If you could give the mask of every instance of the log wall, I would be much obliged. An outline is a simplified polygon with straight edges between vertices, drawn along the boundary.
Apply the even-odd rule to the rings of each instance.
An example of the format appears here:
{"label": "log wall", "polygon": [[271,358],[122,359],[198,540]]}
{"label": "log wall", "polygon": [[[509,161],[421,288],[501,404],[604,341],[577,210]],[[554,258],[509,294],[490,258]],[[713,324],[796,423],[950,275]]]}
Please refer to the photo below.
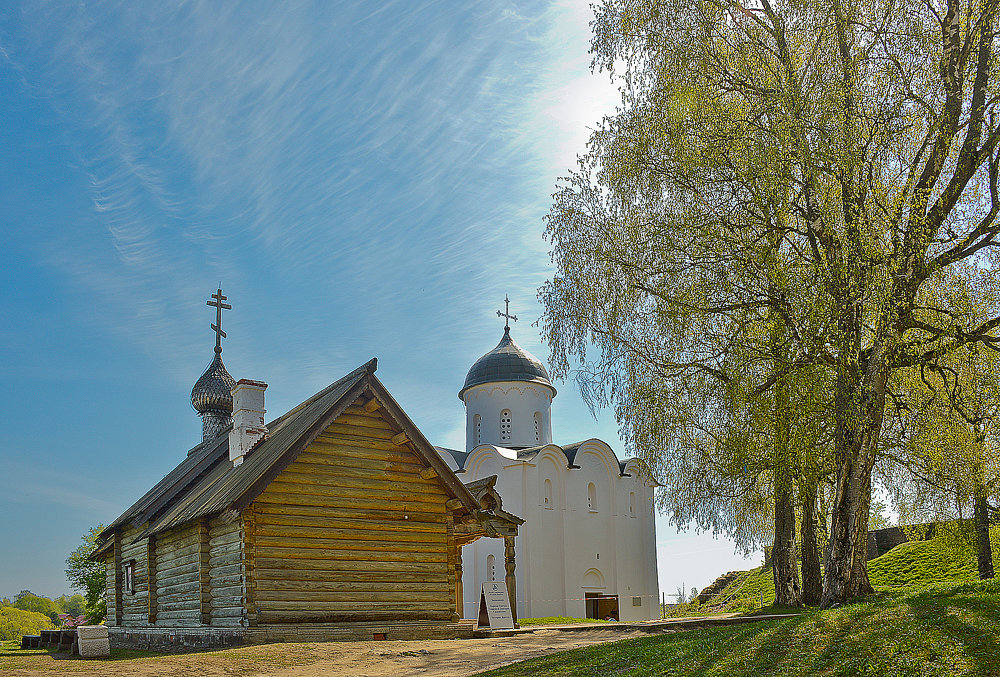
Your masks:
{"label": "log wall", "polygon": [[201,624],[200,602],[200,557],[199,524],[195,522],[158,534],[156,540],[155,582],[156,586],[156,619],[158,624],[180,627],[196,626]]}
{"label": "log wall", "polygon": [[360,398],[291,463],[244,512],[244,526],[250,530],[250,599],[259,624],[426,620],[450,620],[454,618],[455,563],[449,552],[449,516],[444,505],[449,498],[436,478],[422,478],[423,464],[398,436],[399,430],[383,418],[381,408],[369,412]]}
{"label": "log wall", "polygon": [[[136,543],[135,538],[146,525],[138,527],[132,527],[122,530],[120,542],[120,559],[118,579],[116,583],[122,606],[120,617],[122,625],[144,625],[148,623],[148,586],[146,574],[147,568],[147,544],[145,539]],[[134,563],[133,589],[131,593],[125,586],[124,567],[130,562]]]}
{"label": "log wall", "polygon": [[[129,628],[152,627],[191,628],[199,627],[238,628],[246,626],[245,592],[244,588],[245,566],[242,560],[243,527],[240,520],[218,518],[194,522],[139,541],[133,540],[142,527],[125,529],[117,537],[120,543],[105,557],[108,611],[108,624]],[[134,560],[135,572],[133,593],[124,588],[124,565]]]}
{"label": "log wall", "polygon": [[243,533],[240,520],[225,520],[221,518],[216,518],[208,522],[209,554],[210,618],[212,627],[239,627],[245,623],[244,588],[244,566],[242,560],[242,543]]}

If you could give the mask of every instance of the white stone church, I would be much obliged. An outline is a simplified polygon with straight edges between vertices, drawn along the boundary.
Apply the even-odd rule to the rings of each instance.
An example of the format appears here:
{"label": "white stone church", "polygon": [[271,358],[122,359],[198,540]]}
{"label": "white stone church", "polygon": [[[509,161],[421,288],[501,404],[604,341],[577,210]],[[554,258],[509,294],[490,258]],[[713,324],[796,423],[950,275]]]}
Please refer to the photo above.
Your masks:
{"label": "white stone church", "polygon": [[[643,620],[660,618],[653,510],[654,481],[634,458],[620,461],[609,445],[598,438],[561,445],[552,442],[551,402],[556,392],[541,361],[515,344],[507,325],[500,343],[473,365],[459,394],[467,409],[466,451],[436,448],[443,458],[465,483],[497,474],[496,487],[505,509],[525,519],[516,542],[517,616],[522,618],[560,616]],[[505,580],[504,543],[484,538],[463,548],[461,559],[465,618],[477,618],[482,582]]]}

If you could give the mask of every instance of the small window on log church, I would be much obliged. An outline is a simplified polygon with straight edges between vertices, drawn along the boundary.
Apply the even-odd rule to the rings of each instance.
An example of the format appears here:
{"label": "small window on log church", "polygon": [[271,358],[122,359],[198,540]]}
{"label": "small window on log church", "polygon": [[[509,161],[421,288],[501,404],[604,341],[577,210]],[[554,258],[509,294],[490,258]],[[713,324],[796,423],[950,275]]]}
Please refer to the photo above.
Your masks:
{"label": "small window on log church", "polygon": [[511,440],[512,415],[510,410],[505,409],[501,413],[501,441],[508,442]]}
{"label": "small window on log church", "polygon": [[133,594],[135,589],[135,560],[131,560],[124,563],[123,574],[123,588],[126,593]]}

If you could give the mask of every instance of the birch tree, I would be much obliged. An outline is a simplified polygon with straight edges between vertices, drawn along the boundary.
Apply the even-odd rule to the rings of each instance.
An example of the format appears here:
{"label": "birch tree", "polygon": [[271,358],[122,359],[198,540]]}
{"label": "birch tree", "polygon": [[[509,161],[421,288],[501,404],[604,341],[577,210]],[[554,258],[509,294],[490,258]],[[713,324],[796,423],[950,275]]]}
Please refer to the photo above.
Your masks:
{"label": "birch tree", "polygon": [[[999,0],[932,0],[922,3],[891,0],[740,4],[722,0],[605,2],[596,7],[593,42],[594,68],[611,73],[622,91],[622,106],[597,127],[578,166],[558,187],[546,227],[558,273],[539,292],[545,307],[543,323],[557,373],[579,363],[589,390],[615,405],[623,431],[638,452],[654,457],[672,441],[647,435],[642,426],[662,415],[640,413],[650,388],[684,392],[687,382],[706,388],[743,381],[742,389],[756,395],[783,391],[782,380],[807,367],[827,368],[832,376],[834,488],[822,601],[827,606],[870,591],[865,561],[872,475],[886,406],[887,384],[894,371],[924,364],[972,344],[995,345],[999,318],[919,308],[920,289],[943,270],[962,261],[974,261],[991,275],[997,230],[998,62],[994,47]],[[775,366],[773,338],[782,346],[782,367]]]}

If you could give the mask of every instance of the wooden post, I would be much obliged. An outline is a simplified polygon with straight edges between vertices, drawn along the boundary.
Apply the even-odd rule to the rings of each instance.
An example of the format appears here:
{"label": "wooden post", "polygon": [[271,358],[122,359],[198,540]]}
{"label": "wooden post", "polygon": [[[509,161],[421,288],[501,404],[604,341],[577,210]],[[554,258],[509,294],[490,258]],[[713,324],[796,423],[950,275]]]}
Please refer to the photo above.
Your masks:
{"label": "wooden post", "polygon": [[464,617],[464,602],[463,571],[462,546],[456,544],[455,548],[456,556],[455,560],[456,572],[456,601],[457,611],[460,619]]}
{"label": "wooden post", "polygon": [[513,536],[504,536],[505,550],[505,568],[506,572],[505,581],[509,599],[514,627],[519,629],[518,619],[516,593],[515,568],[515,542]]}
{"label": "wooden post", "polygon": [[255,541],[253,513],[254,507],[252,503],[243,510],[242,535],[244,552],[243,575],[244,599],[244,610],[247,626],[252,627],[257,626],[258,618],[256,603],[255,564]]}
{"label": "wooden post", "polygon": [[123,565],[122,558],[121,541],[119,533],[115,532],[113,536],[114,540],[113,550],[114,576],[114,585],[115,625],[121,627],[123,618]]}
{"label": "wooden post", "polygon": [[208,520],[204,518],[198,522],[199,552],[199,587],[200,609],[200,622],[204,625],[212,625],[212,605],[210,557],[210,534]]}
{"label": "wooden post", "polygon": [[[460,556],[456,542],[454,530],[454,516],[449,512],[446,519],[446,530],[447,534],[446,549],[446,555],[449,579],[453,583],[452,587],[453,591],[457,590],[457,574],[459,565],[458,560]],[[457,610],[457,604],[451,615],[451,619],[454,623],[461,619],[461,615]]]}
{"label": "wooden post", "polygon": [[150,535],[147,540],[147,555],[146,559],[147,567],[147,584],[148,590],[147,607],[148,623],[155,626],[157,619],[157,582],[156,571],[157,567],[156,550],[156,535]]}

